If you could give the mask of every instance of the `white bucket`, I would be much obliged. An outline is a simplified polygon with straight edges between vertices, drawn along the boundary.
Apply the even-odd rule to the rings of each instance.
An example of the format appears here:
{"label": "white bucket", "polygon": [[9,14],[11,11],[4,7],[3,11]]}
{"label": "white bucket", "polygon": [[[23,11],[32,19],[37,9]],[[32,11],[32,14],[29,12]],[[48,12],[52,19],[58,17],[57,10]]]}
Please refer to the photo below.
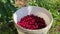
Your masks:
{"label": "white bucket", "polygon": [[[19,34],[25,34],[23,33],[34,34],[47,34],[47,33],[51,27],[53,20],[51,13],[45,9],[40,7],[30,6],[26,7],[23,7],[15,12],[13,15],[13,19],[15,23],[15,25]],[[28,14],[33,14],[38,16],[44,18],[45,21],[47,25],[46,27],[41,29],[35,30],[31,30],[23,28],[18,25],[17,24],[18,21],[23,17],[27,15],[30,15]]]}

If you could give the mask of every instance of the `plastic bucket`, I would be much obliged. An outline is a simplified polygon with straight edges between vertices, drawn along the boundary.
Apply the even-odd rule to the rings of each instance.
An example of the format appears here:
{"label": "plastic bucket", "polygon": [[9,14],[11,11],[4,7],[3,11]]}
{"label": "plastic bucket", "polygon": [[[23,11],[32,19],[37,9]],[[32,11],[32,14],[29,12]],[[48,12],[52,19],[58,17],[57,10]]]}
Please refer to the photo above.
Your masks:
{"label": "plastic bucket", "polygon": [[[15,24],[15,28],[16,27],[19,34],[25,34],[23,33],[34,34],[47,34],[47,33],[51,27],[52,25],[53,20],[52,16],[50,12],[44,8],[33,6],[29,6],[27,7],[23,7],[15,12],[13,15],[13,19]],[[44,18],[45,21],[47,25],[45,28],[35,30],[31,30],[23,28],[18,25],[17,24],[18,21],[23,17],[27,15],[30,15],[28,14],[33,14],[38,16]]]}

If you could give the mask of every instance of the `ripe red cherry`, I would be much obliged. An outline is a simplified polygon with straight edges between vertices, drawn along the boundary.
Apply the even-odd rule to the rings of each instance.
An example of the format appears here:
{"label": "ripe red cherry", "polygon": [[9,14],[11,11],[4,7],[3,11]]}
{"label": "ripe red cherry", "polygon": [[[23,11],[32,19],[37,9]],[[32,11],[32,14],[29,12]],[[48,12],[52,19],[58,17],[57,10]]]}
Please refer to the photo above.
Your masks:
{"label": "ripe red cherry", "polygon": [[33,30],[45,28],[46,27],[45,20],[44,19],[39,17],[32,14],[30,15],[28,15],[22,18],[21,19],[19,22],[17,22],[18,25],[24,28]]}

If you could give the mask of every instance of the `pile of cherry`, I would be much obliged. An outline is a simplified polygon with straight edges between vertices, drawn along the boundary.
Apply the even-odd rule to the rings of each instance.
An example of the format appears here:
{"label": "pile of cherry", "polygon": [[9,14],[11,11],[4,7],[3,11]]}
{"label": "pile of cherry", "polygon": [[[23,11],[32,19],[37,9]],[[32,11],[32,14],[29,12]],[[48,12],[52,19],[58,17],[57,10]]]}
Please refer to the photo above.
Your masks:
{"label": "pile of cherry", "polygon": [[19,22],[17,22],[18,25],[24,28],[33,30],[45,28],[46,27],[45,20],[44,19],[39,17],[32,14],[30,15],[28,15],[22,18],[21,19]]}

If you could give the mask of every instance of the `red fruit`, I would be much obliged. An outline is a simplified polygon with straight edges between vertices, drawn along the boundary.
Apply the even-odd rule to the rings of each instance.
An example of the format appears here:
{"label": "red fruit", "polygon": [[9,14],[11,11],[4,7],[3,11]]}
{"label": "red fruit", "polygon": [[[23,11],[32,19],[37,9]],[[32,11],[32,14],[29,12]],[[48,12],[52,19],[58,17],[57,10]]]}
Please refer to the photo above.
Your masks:
{"label": "red fruit", "polygon": [[28,15],[22,18],[21,19],[19,22],[17,22],[18,25],[24,28],[33,30],[37,29],[41,29],[45,27],[46,27],[45,20],[44,19],[37,16],[35,16],[32,14],[30,15]]}

